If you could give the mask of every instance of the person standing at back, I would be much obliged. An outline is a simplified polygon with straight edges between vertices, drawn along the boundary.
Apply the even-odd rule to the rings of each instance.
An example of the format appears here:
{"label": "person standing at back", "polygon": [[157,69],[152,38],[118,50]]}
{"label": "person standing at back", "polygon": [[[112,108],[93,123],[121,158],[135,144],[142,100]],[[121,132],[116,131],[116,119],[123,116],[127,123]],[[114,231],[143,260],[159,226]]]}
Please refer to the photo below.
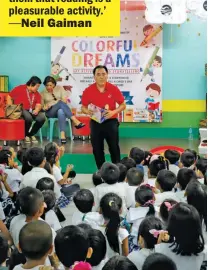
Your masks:
{"label": "person standing at back", "polygon": [[[98,170],[102,165],[105,161],[104,148],[104,139],[107,142],[112,162],[116,164],[120,161],[119,134],[118,129],[119,123],[117,118],[119,113],[124,110],[125,110],[126,106],[124,102],[124,98],[118,87],[108,82],[108,70],[106,66],[99,65],[94,68],[93,72],[95,83],[86,88],[83,93],[82,98],[82,112],[91,116],[94,115],[92,111],[88,109],[88,105],[92,104],[96,106],[106,110],[105,116],[106,120],[102,123],[99,123],[91,119],[90,125],[91,133],[91,140],[93,151],[94,156]],[[117,104],[119,105],[117,109]]]}

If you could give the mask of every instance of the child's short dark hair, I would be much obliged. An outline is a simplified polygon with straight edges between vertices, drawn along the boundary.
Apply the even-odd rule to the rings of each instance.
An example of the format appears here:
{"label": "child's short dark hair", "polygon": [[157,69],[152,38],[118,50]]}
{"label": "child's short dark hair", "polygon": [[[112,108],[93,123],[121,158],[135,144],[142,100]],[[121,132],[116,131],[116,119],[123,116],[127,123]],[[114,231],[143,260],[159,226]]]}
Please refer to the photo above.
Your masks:
{"label": "child's short dark hair", "polygon": [[165,170],[166,169],[159,171],[158,175],[157,176],[156,182],[157,180],[157,182],[160,186],[163,191],[172,191],[172,190],[176,184],[177,180],[177,178],[175,174],[171,171]]}
{"label": "child's short dark hair", "polygon": [[187,200],[188,204],[192,205],[196,208],[200,215],[202,221],[203,219],[206,227],[207,227],[207,189],[206,185],[201,184],[199,181],[192,181],[187,185],[186,192]]}
{"label": "child's short dark hair", "polygon": [[196,151],[192,149],[187,149],[183,152],[189,152],[193,154],[195,159],[195,161],[200,157],[198,156]]}
{"label": "child's short dark hair", "polygon": [[181,158],[180,160],[184,167],[189,167],[193,165],[195,161],[195,156],[192,152],[188,151],[186,151],[182,153]]}
{"label": "child's short dark hair", "polygon": [[45,213],[54,208],[54,207],[56,203],[56,196],[54,192],[55,191],[49,190],[45,190],[43,191],[42,192],[42,193],[44,197],[44,201],[47,207],[45,210]]}
{"label": "child's short dark hair", "polygon": [[174,164],[179,161],[180,157],[180,153],[178,151],[169,149],[164,152],[164,157],[171,163],[169,164]]}
{"label": "child's short dark hair", "polygon": [[170,199],[165,199],[160,206],[160,215],[163,221],[166,222],[168,221],[169,214],[170,212],[170,208],[166,205],[168,204],[172,205],[170,206],[172,207],[177,204],[177,201]]}
{"label": "child's short dark hair", "polygon": [[138,186],[142,184],[144,180],[144,173],[140,170],[136,168],[132,168],[128,170],[127,175],[127,179],[129,186]]}
{"label": "child's short dark hair", "polygon": [[101,231],[93,229],[92,228],[89,232],[88,236],[89,238],[90,246],[93,250],[93,252],[91,258],[87,259],[87,262],[89,262],[91,266],[95,266],[99,265],[104,258],[105,258],[106,254],[107,247],[106,246],[106,241],[105,237]]}
{"label": "child's short dark hair", "polygon": [[0,164],[4,164],[9,165],[9,158],[12,158],[12,152],[8,150],[3,149],[3,150],[0,151]]}
{"label": "child's short dark hair", "polygon": [[19,236],[19,245],[22,252],[25,256],[27,259],[34,260],[38,260],[44,257],[49,252],[52,245],[53,238],[52,237],[52,231],[50,227],[46,222],[39,220],[35,221],[33,221],[26,224],[21,230]]}
{"label": "child's short dark hair", "polygon": [[26,85],[29,86],[35,86],[37,84],[41,84],[42,83],[40,78],[36,76],[32,76],[27,82]]}
{"label": "child's short dark hair", "polygon": [[119,181],[120,172],[118,168],[115,164],[107,162],[106,162],[102,165],[101,169],[100,174],[101,172],[101,176],[105,183],[110,184],[108,185],[114,184]]}
{"label": "child's short dark hair", "polygon": [[121,163],[118,163],[116,164],[119,169],[120,173],[119,180],[118,181],[119,183],[124,182],[124,181],[126,178],[127,173],[127,169],[125,165]]}
{"label": "child's short dark hair", "polygon": [[136,189],[135,194],[135,201],[141,205],[142,206],[149,207],[149,210],[146,216],[151,215],[155,215],[155,209],[153,204],[154,198],[154,194],[152,190],[149,186],[143,185],[142,185]]}
{"label": "child's short dark hair", "polygon": [[142,161],[144,161],[145,155],[144,151],[141,149],[137,147],[133,147],[130,151],[130,155],[129,153],[130,158],[132,158],[136,163],[137,164],[141,164]]}
{"label": "child's short dark hair", "polygon": [[144,162],[143,166],[149,166],[150,160],[152,156],[152,153],[148,151],[144,151],[145,157],[144,158]]}
{"label": "child's short dark hair", "polygon": [[154,229],[157,230],[162,230],[162,223],[160,219],[153,216],[148,216],[142,221],[139,227],[138,236],[138,240],[140,236],[144,239],[145,247],[145,248],[149,249],[153,249],[154,247],[157,243],[158,239],[154,237],[154,235],[149,232]]}
{"label": "child's short dark hair", "polygon": [[202,175],[203,174],[204,176],[207,171],[207,159],[203,158],[201,158],[197,160],[196,165],[197,170],[201,171]]}
{"label": "child's short dark hair", "polygon": [[151,176],[156,177],[157,177],[158,174],[160,170],[166,169],[168,166],[167,162],[166,162],[162,156],[159,156],[158,158],[149,163],[149,171],[151,175]]}
{"label": "child's short dark hair", "polygon": [[176,264],[168,257],[167,256],[160,253],[154,253],[150,255],[146,258],[146,259],[143,265],[142,270],[177,270]]}
{"label": "child's short dark hair", "polygon": [[92,179],[94,186],[97,186],[103,183],[104,183],[101,176],[100,172],[96,172],[92,175]]}
{"label": "child's short dark hair", "polygon": [[127,170],[127,171],[131,168],[136,167],[136,162],[134,161],[135,160],[129,157],[125,157],[119,162],[126,166]]}
{"label": "child's short dark hair", "polygon": [[102,269],[103,270],[137,270],[137,268],[134,264],[134,263],[130,261],[127,257],[117,255],[117,256],[112,257],[105,265]]}
{"label": "child's short dark hair", "polygon": [[18,204],[20,208],[21,213],[31,217],[35,215],[38,211],[40,208],[40,207],[44,201],[44,198],[42,193],[38,189],[30,187],[26,187],[20,191],[17,198]]}
{"label": "child's short dark hair", "polygon": [[92,211],[92,209],[94,202],[94,197],[91,191],[87,189],[81,189],[74,195],[73,200],[78,210],[83,213],[87,213]]}
{"label": "child's short dark hair", "polygon": [[179,170],[177,176],[177,183],[181,184],[180,185],[181,190],[185,190],[188,184],[191,180],[197,180],[197,177],[195,172],[191,169],[185,168],[183,168]]}
{"label": "child's short dark hair", "polygon": [[1,264],[5,262],[8,256],[9,247],[7,239],[5,238],[3,234],[0,234],[0,267],[1,265]]}
{"label": "child's short dark hair", "polygon": [[58,232],[55,239],[55,247],[56,253],[60,261],[65,267],[69,267],[73,265],[75,261],[85,261],[90,244],[88,236],[88,232],[81,228],[77,226],[74,226],[70,225],[72,226],[67,226],[58,231]]}
{"label": "child's short dark hair", "polygon": [[48,177],[43,177],[45,178],[41,178],[37,183],[36,188],[41,191],[46,190],[50,190],[54,191],[54,183],[52,179]]}
{"label": "child's short dark hair", "polygon": [[43,149],[42,149],[38,147],[34,147],[29,149],[27,154],[27,158],[29,165],[34,166],[32,167],[37,167],[41,165],[44,160],[45,157]]}

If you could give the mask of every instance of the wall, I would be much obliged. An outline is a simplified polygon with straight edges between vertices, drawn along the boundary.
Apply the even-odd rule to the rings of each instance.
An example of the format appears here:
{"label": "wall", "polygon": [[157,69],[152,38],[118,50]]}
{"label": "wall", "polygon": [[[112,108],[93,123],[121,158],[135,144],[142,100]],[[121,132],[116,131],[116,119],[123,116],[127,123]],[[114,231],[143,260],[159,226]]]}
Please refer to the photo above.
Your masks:
{"label": "wall", "polygon": [[[190,17],[190,21],[185,23],[179,27],[178,25],[164,25],[163,44],[163,123],[125,123],[121,124],[120,133],[120,137],[170,137],[187,138],[188,134],[188,130],[190,126],[193,128],[194,135],[198,137],[198,132],[199,120],[205,118],[206,79],[204,69],[207,57],[206,46],[206,23],[195,17]],[[5,75],[9,75],[10,79],[9,86],[11,90],[16,85],[25,83],[31,75],[36,75],[43,78],[50,73],[50,38],[0,38],[0,74]]]}

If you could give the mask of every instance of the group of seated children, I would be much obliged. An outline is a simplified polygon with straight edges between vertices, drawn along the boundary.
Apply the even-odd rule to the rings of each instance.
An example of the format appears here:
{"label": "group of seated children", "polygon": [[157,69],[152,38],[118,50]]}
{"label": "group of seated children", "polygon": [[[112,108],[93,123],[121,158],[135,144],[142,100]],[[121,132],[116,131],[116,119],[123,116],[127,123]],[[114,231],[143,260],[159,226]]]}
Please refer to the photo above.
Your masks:
{"label": "group of seated children", "polygon": [[[44,149],[35,147],[17,152],[17,157],[21,163],[21,167],[15,163],[16,154],[13,149],[1,149],[0,154],[0,262],[2,270],[21,270],[25,269],[44,270],[58,269],[91,270],[205,270],[207,265],[206,252],[207,218],[207,159],[198,157],[195,151],[188,149],[181,154],[174,150],[167,150],[163,155],[153,155],[149,152],[135,147],[131,149],[129,156],[122,159],[119,164],[104,163],[100,170],[92,175],[94,187],[90,189],[80,189],[79,185],[74,182],[75,173],[72,165],[68,166],[64,174],[60,168],[60,159],[65,150],[54,143],[48,143]],[[72,199],[76,207],[73,214],[70,226],[63,227],[60,223],[66,219],[60,209],[68,205]]]}

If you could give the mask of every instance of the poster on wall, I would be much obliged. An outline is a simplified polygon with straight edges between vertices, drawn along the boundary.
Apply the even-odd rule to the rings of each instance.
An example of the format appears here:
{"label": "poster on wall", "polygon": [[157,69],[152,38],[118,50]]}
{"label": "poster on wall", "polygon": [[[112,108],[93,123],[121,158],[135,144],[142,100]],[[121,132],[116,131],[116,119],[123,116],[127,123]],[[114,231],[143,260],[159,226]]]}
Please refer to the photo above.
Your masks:
{"label": "poster on wall", "polygon": [[123,11],[121,14],[121,32],[120,37],[98,37],[100,38],[89,37],[51,38],[51,75],[56,79],[57,83],[63,86],[68,93],[68,103],[76,115],[81,115],[81,100],[82,94],[85,88],[94,83],[93,72],[93,68],[98,65],[103,65],[107,66],[109,72],[108,81],[113,84],[117,85],[125,98],[126,110],[120,114],[119,119],[122,122],[162,122],[162,25],[154,25],[150,24],[145,20],[143,11]]}

